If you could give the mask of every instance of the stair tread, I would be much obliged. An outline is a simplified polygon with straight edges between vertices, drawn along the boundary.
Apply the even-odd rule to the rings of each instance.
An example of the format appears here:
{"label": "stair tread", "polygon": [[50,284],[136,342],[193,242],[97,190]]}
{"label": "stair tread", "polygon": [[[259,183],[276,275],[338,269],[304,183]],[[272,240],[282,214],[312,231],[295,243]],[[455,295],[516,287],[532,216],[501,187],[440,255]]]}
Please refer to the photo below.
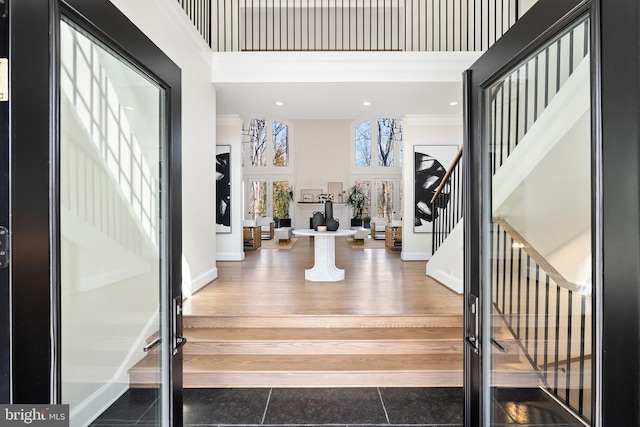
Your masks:
{"label": "stair tread", "polygon": [[297,371],[313,372],[334,371],[344,372],[349,371],[369,372],[374,371],[421,371],[462,370],[463,356],[447,354],[439,355],[402,355],[369,354],[365,355],[217,355],[185,356],[184,373],[227,371],[246,371],[257,372],[280,371],[290,372]]}
{"label": "stair tread", "polygon": [[308,341],[340,341],[345,340],[354,341],[387,340],[401,341],[408,340],[442,340],[461,341],[463,329],[459,327],[443,327],[441,328],[268,328],[209,328],[187,329],[184,332],[190,342],[241,341],[293,341],[297,342]]}
{"label": "stair tread", "polygon": [[319,315],[282,314],[280,315],[240,315],[236,316],[230,315],[185,315],[183,319],[184,329],[213,328],[260,328],[264,329],[271,328],[376,328],[380,327],[389,328],[463,327],[463,315],[430,314],[426,315]]}

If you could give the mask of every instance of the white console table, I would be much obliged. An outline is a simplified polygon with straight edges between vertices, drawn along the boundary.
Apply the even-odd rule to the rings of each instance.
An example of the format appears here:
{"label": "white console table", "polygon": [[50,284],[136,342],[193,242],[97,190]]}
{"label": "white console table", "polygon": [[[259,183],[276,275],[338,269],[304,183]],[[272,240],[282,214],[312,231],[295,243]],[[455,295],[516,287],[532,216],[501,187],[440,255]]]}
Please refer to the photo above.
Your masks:
{"label": "white console table", "polygon": [[316,231],[312,229],[304,229],[300,230],[293,230],[294,234],[300,236],[310,236],[314,237],[314,264],[313,268],[305,270],[305,279],[310,281],[325,282],[332,282],[344,280],[345,276],[345,271],[336,267],[335,262],[335,237],[343,237],[355,235],[356,231],[347,229],[334,231]]}

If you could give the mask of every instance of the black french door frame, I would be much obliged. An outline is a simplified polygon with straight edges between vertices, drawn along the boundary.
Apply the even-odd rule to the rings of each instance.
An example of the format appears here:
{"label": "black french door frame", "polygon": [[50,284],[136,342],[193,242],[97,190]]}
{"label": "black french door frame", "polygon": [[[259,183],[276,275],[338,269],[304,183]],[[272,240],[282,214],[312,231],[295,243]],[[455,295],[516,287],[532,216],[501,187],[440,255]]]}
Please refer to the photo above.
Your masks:
{"label": "black french door frame", "polygon": [[[167,279],[169,289],[167,301],[162,301],[163,307],[170,308],[174,298],[181,298],[181,100],[181,70],[108,0],[9,0],[10,91],[10,158],[11,262],[10,266],[11,296],[11,403],[61,403],[60,295],[61,291],[60,274],[59,133],[60,83],[58,73],[59,61],[59,26],[61,14],[73,21],[141,70],[165,91],[166,152],[163,156],[168,176],[167,213]],[[173,381],[171,394],[173,406],[164,411],[176,426],[182,424],[182,351],[177,351],[168,375]],[[182,325],[177,323],[173,329],[180,335]],[[163,341],[162,346],[169,350],[171,343]]]}
{"label": "black french door frame", "polygon": [[[485,128],[483,121],[484,90],[503,76],[581,16],[589,13],[591,17],[591,73],[597,75],[599,56],[594,44],[598,37],[595,12],[588,0],[540,0],[464,74],[463,84],[465,90],[464,171],[465,213],[464,231],[465,335],[465,426],[489,426],[491,396],[485,395],[486,385],[489,381],[490,335],[490,322],[491,308],[486,296],[491,289],[488,279],[489,273],[483,262],[483,254],[490,254],[490,242],[485,238],[488,234],[484,227],[487,218],[491,218],[491,161],[482,136]],[[594,357],[593,364],[598,373],[601,325],[600,290],[602,285],[600,263],[602,259],[600,248],[602,224],[600,199],[594,201],[592,210],[594,267],[594,308]],[[600,194],[601,161],[600,138],[596,126],[592,125],[592,147],[593,159],[592,170],[594,174],[592,194]],[[594,382],[591,386],[594,414],[599,412],[600,378],[596,373]],[[600,110],[594,106],[592,110],[592,123],[599,123],[598,114]],[[596,103],[598,98],[595,81],[592,85],[592,103]]]}

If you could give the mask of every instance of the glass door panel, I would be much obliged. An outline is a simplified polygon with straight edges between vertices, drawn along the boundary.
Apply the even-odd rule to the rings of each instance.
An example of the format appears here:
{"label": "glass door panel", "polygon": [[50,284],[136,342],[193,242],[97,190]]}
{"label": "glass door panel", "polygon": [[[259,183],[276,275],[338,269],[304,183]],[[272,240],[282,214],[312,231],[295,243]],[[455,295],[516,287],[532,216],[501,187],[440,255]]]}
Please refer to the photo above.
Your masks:
{"label": "glass door panel", "polygon": [[154,425],[161,422],[165,397],[170,392],[160,372],[168,372],[169,357],[160,341],[169,342],[170,332],[162,315],[167,311],[160,302],[167,300],[165,212],[166,170],[162,154],[165,150],[164,91],[121,58],[69,22],[62,20],[61,25],[61,132],[60,158],[62,318],[62,400],[71,407],[71,425],[85,425],[114,410],[122,401],[137,401],[137,413],[128,413],[122,422],[144,420]]}
{"label": "glass door panel", "polygon": [[485,218],[491,252],[482,262],[489,273],[490,299],[483,302],[490,308],[490,367],[487,409],[492,425],[515,424],[552,424],[575,425],[590,423],[592,371],[592,265],[592,186],[589,35],[589,21],[586,17],[579,20],[507,75],[484,91],[484,134],[490,159],[491,187],[491,218]]}

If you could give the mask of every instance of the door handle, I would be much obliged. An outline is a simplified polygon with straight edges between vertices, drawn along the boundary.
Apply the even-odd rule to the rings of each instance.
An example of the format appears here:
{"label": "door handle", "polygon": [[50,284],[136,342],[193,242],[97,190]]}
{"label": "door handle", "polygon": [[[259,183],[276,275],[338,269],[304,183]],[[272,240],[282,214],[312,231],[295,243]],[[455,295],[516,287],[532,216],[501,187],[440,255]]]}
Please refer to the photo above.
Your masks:
{"label": "door handle", "polygon": [[187,338],[182,336],[178,336],[177,338],[176,336],[176,344],[173,349],[173,355],[175,356],[177,354],[181,347],[185,345],[187,341]]}
{"label": "door handle", "polygon": [[182,296],[178,296],[173,299],[173,328],[172,335],[173,339],[172,352],[174,356],[178,353],[181,347],[185,345],[187,341],[186,337],[182,336]]}
{"label": "door handle", "polygon": [[467,302],[467,320],[465,342],[471,346],[476,355],[479,351],[478,342],[479,331],[478,306],[478,299],[475,295],[469,294]]}

